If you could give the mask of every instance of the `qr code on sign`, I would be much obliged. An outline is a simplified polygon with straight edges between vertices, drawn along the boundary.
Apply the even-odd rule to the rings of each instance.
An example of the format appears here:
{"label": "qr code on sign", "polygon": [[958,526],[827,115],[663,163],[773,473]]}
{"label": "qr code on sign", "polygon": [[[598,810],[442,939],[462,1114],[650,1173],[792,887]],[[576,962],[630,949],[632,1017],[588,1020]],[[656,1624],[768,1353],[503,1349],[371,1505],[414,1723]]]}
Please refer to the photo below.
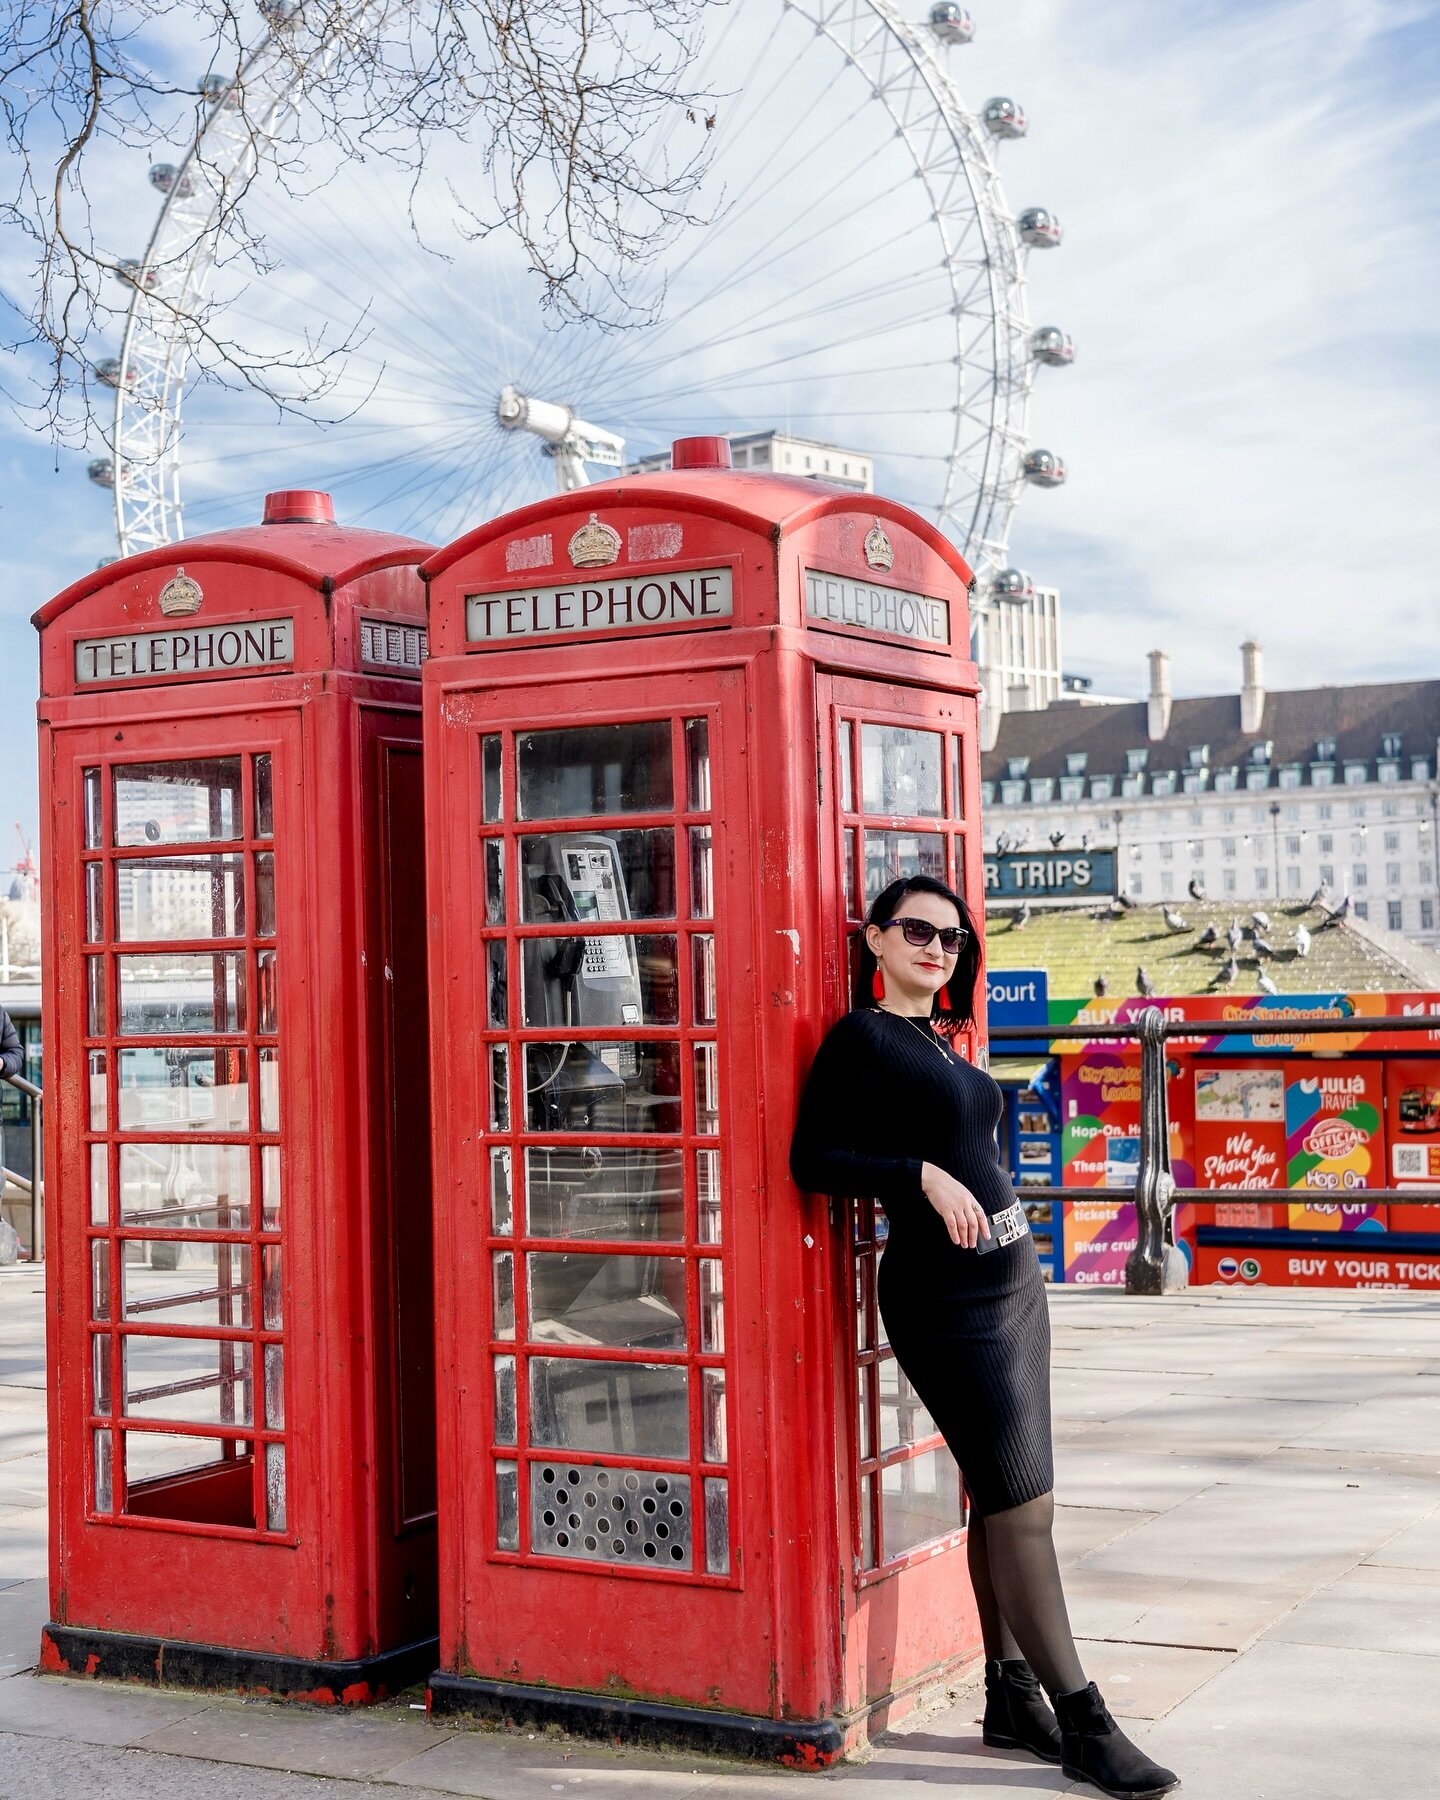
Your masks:
{"label": "qr code on sign", "polygon": [[1427,1172],[1426,1146],[1419,1145],[1393,1146],[1393,1165],[1395,1179],[1425,1179]]}

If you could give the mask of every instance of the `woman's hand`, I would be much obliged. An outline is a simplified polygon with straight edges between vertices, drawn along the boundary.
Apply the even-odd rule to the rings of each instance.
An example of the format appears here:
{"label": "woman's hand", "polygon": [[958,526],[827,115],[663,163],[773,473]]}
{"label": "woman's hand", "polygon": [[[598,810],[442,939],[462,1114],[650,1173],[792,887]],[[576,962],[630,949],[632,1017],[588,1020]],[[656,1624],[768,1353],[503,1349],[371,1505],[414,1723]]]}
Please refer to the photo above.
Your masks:
{"label": "woman's hand", "polygon": [[979,1202],[966,1186],[937,1165],[924,1162],[921,1171],[921,1186],[926,1198],[942,1219],[952,1242],[958,1246],[973,1250],[980,1237],[990,1238],[991,1234],[988,1217]]}

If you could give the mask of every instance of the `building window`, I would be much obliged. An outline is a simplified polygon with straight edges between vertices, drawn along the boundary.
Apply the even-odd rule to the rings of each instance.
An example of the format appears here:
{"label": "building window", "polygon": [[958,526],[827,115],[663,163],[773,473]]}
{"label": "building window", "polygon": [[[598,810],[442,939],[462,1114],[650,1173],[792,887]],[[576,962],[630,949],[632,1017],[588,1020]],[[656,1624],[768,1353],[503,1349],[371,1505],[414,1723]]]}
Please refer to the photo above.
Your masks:
{"label": "building window", "polygon": [[1393,818],[1399,815],[1399,805],[1394,799],[1383,799],[1381,807],[1382,816]]}
{"label": "building window", "polygon": [[1385,759],[1377,759],[1377,778],[1382,783],[1393,783],[1398,782],[1400,775],[1400,768],[1398,762]]}
{"label": "building window", "polygon": [[1302,769],[1299,764],[1286,764],[1279,769],[1278,784],[1281,788],[1290,789],[1298,788],[1301,784]]}
{"label": "building window", "polygon": [[1254,889],[1261,894],[1266,894],[1268,890],[1268,869],[1262,866],[1257,866],[1254,871]]}
{"label": "building window", "polygon": [[1422,898],[1419,903],[1420,919],[1420,927],[1422,931],[1432,931],[1434,927],[1434,903],[1432,899]]}
{"label": "building window", "polygon": [[1363,761],[1355,761],[1347,760],[1344,766],[1344,781],[1346,785],[1361,785],[1367,780],[1367,764]]}
{"label": "building window", "polygon": [[1421,861],[1418,866],[1418,879],[1421,885],[1432,885],[1434,880],[1433,867],[1431,861]]}
{"label": "building window", "polygon": [[1084,799],[1085,785],[1083,776],[1062,776],[1059,781],[1059,791],[1061,800],[1067,802],[1075,802]]}
{"label": "building window", "polygon": [[1136,871],[1131,878],[1127,890],[1133,895],[1138,896],[1142,893],[1143,879],[1141,872]]}
{"label": "building window", "polygon": [[1334,884],[1334,867],[1330,864],[1322,864],[1319,869],[1319,879],[1322,885],[1333,888]]}
{"label": "building window", "polygon": [[1209,744],[1189,746],[1188,755],[1188,764],[1191,769],[1200,769],[1208,765],[1209,755]]}
{"label": "building window", "polygon": [[1189,848],[1192,861],[1199,862],[1204,860],[1204,844],[1202,840],[1196,839],[1190,841]]}
{"label": "building window", "polygon": [[1031,799],[1034,804],[1047,804],[1052,801],[1054,790],[1054,783],[1053,778],[1035,778],[1030,781]]}
{"label": "building window", "polygon": [[1015,780],[1023,778],[1028,774],[1030,758],[1018,756],[1007,759],[1007,774],[1010,779]]}
{"label": "building window", "polygon": [[1269,784],[1270,772],[1268,765],[1247,767],[1245,783],[1247,790],[1256,791],[1267,788]]}
{"label": "building window", "polygon": [[1227,808],[1221,810],[1221,822],[1228,825],[1235,823],[1237,814],[1235,808]]}
{"label": "building window", "polygon": [[1395,830],[1387,830],[1384,834],[1384,848],[1387,853],[1398,853],[1400,849],[1400,833]]}
{"label": "building window", "polygon": [[1399,734],[1389,733],[1382,736],[1382,753],[1384,757],[1391,759],[1399,758],[1402,748],[1402,739]]}
{"label": "building window", "polygon": [[1299,822],[1301,815],[1301,808],[1294,803],[1286,805],[1283,809],[1283,816],[1286,822]]}
{"label": "building window", "polygon": [[1236,841],[1232,836],[1221,839],[1221,855],[1228,859],[1234,858],[1236,851]]}
{"label": "building window", "polygon": [[1114,779],[1112,775],[1107,774],[1091,777],[1091,798],[1097,800],[1103,800],[1112,798],[1114,793]]}
{"label": "building window", "polygon": [[1356,889],[1368,886],[1368,873],[1367,866],[1362,863],[1355,863],[1352,870],[1352,884]]}
{"label": "building window", "polygon": [[1006,780],[1001,782],[1001,804],[1006,805],[1018,805],[1023,802],[1025,794],[1025,784],[1023,780]]}
{"label": "building window", "polygon": [[1149,747],[1127,749],[1125,754],[1127,774],[1136,774],[1145,770],[1148,764]]}
{"label": "building window", "polygon": [[1323,802],[1316,805],[1316,817],[1323,821],[1333,819],[1333,803]]}
{"label": "building window", "polygon": [[1296,834],[1286,836],[1286,855],[1294,857],[1301,856],[1301,849],[1302,841],[1300,835]]}
{"label": "building window", "polygon": [[1168,898],[1174,896],[1174,875],[1172,871],[1167,870],[1161,872],[1160,880],[1162,897]]}
{"label": "building window", "polygon": [[1236,890],[1236,873],[1234,869],[1226,868],[1222,873],[1222,883],[1224,892],[1233,894]]}
{"label": "building window", "polygon": [[1411,780],[1419,782],[1429,781],[1430,777],[1430,764],[1427,758],[1413,758],[1411,764]]}
{"label": "building window", "polygon": [[1333,834],[1320,834],[1318,840],[1319,852],[1323,855],[1333,854],[1334,842]]}
{"label": "building window", "polygon": [[1397,862],[1388,862],[1386,866],[1386,886],[1391,887],[1397,887],[1401,885],[1401,865]]}
{"label": "building window", "polygon": [[1362,854],[1366,848],[1366,833],[1362,830],[1350,832],[1350,847],[1352,854]]}
{"label": "building window", "polygon": [[1350,802],[1349,812],[1352,818],[1366,818],[1368,809],[1367,802],[1363,800]]}
{"label": "building window", "polygon": [[1311,787],[1327,787],[1334,784],[1335,772],[1333,764],[1327,763],[1313,763],[1311,767]]}
{"label": "building window", "polygon": [[1354,915],[1359,919],[1368,921],[1369,914],[1368,901],[1354,901],[1353,909]]}
{"label": "building window", "polygon": [[1237,783],[1237,772],[1234,767],[1223,769],[1218,769],[1214,772],[1213,785],[1216,792],[1231,792],[1235,790]]}
{"label": "building window", "polygon": [[1205,822],[1205,812],[1201,809],[1191,809],[1188,814],[1188,823],[1192,826],[1203,826]]}
{"label": "building window", "polygon": [[1121,783],[1121,792],[1123,797],[1130,798],[1137,798],[1143,796],[1144,792],[1145,777],[1143,773],[1123,775]]}
{"label": "building window", "polygon": [[1172,862],[1174,858],[1174,843],[1166,841],[1159,844],[1159,855],[1162,862]]}
{"label": "building window", "polygon": [[1333,762],[1336,754],[1336,740],[1329,738],[1323,738],[1316,741],[1316,758],[1322,762]]}
{"label": "building window", "polygon": [[1081,776],[1085,774],[1088,758],[1088,752],[1068,752],[1065,756],[1065,771],[1068,776]]}
{"label": "building window", "polygon": [[1400,932],[1402,928],[1402,903],[1397,900],[1387,901],[1387,928],[1394,932]]}
{"label": "building window", "polygon": [[1295,865],[1289,865],[1286,872],[1287,880],[1287,887],[1290,893],[1295,893],[1301,891],[1302,885],[1302,871],[1300,867]]}
{"label": "building window", "polygon": [[1161,797],[1172,795],[1175,791],[1175,773],[1171,771],[1156,771],[1152,778],[1152,794]]}
{"label": "building window", "polygon": [[981,802],[983,807],[989,807],[994,804],[995,786],[994,781],[982,781],[981,786]]}

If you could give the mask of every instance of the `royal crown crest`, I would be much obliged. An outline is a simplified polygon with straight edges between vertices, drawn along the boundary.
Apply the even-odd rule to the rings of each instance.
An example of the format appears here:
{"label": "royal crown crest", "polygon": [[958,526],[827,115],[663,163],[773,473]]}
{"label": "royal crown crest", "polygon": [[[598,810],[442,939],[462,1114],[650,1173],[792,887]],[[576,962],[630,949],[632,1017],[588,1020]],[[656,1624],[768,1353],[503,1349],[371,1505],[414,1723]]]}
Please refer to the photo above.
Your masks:
{"label": "royal crown crest", "polygon": [[871,568],[888,570],[892,567],[894,559],[893,547],[878,518],[876,518],[873,527],[864,540],[864,552],[867,563]]}
{"label": "royal crown crest", "polygon": [[181,617],[194,614],[199,610],[203,600],[203,591],[199,583],[185,574],[181,566],[173,578],[162,587],[158,596],[158,602],[161,612],[169,617]]}
{"label": "royal crown crest", "polygon": [[599,522],[597,514],[592,512],[588,522],[569,539],[568,552],[572,565],[578,568],[600,567],[613,563],[618,559],[621,548],[620,534],[609,525]]}

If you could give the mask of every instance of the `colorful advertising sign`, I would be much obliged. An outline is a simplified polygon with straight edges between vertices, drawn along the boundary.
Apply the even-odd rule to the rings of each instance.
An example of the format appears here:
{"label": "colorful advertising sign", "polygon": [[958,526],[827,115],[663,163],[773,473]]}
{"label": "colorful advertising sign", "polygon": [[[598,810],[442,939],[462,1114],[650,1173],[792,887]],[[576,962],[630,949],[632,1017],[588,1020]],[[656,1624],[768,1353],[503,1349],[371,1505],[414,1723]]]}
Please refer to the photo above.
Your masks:
{"label": "colorful advertising sign", "polygon": [[[1391,1060],[1385,1064],[1386,1143],[1388,1148],[1388,1170],[1391,1186],[1440,1186],[1440,1058]],[[1390,1205],[1390,1228],[1395,1231],[1440,1233],[1440,1207],[1401,1203]]]}
{"label": "colorful advertising sign", "polygon": [[1309,1201],[1289,1205],[1290,1229],[1313,1231],[1376,1231],[1385,1229],[1384,1207],[1340,1197],[1366,1188],[1385,1185],[1381,1064],[1348,1060],[1342,1063],[1285,1069],[1287,1185],[1293,1189],[1320,1190],[1334,1197],[1329,1202]]}
{"label": "colorful advertising sign", "polygon": [[1196,1249],[1192,1280],[1201,1284],[1240,1287],[1268,1285],[1400,1289],[1440,1289],[1440,1253],[1387,1250],[1382,1236],[1356,1249],[1317,1250],[1270,1247],[1226,1249],[1223,1245],[1201,1244]]}
{"label": "colorful advertising sign", "polygon": [[[1052,1027],[1076,1025],[1076,1040],[1084,1042],[1083,1026],[1133,1021],[1145,1008],[1157,1007],[1169,1022],[1197,1024],[1195,1038],[1171,1040],[1168,1048],[1203,1057],[1268,1056],[1290,1051],[1336,1054],[1385,1050],[1415,1054],[1440,1047],[1440,995],[1408,993],[1225,996],[1214,994],[1160,998],[1128,997],[1118,1002],[1089,999],[1052,1000],[1049,1015]],[[1435,1015],[1435,1028],[1416,1032],[1368,1032],[1364,1026],[1366,1017]],[[1355,1019],[1356,1032],[1319,1036],[1303,1031],[1305,1019]],[[1208,1021],[1234,1022],[1255,1020],[1257,1035],[1207,1036],[1203,1028]],[[1268,1021],[1282,1027],[1287,1021],[1295,1022],[1295,1030],[1259,1031]],[[1057,1049],[1074,1049],[1076,1042],[1058,1044]]]}

